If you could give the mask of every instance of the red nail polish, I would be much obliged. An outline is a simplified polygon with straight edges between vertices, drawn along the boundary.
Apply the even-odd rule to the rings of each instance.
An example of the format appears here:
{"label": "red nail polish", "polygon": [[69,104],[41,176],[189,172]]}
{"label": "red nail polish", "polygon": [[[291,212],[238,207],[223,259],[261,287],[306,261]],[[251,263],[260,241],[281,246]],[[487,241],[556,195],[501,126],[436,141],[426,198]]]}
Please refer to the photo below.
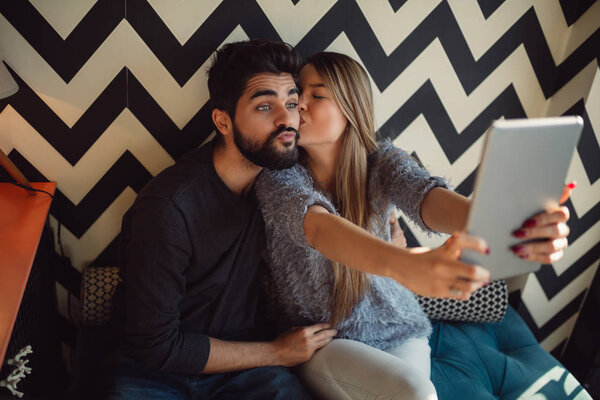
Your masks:
{"label": "red nail polish", "polygon": [[537,225],[537,221],[533,219],[529,219],[531,220],[526,221],[523,226],[527,228],[535,227]]}
{"label": "red nail polish", "polygon": [[522,230],[518,230],[514,232],[513,231],[513,236],[520,238],[524,237],[526,236],[526,232]]}
{"label": "red nail polish", "polygon": [[576,186],[576,183],[572,182],[568,184],[568,188],[572,189],[576,188],[577,184]]}
{"label": "red nail polish", "polygon": [[518,253],[522,251],[523,250],[523,246],[519,245],[515,246],[514,246],[511,248],[514,253]]}
{"label": "red nail polish", "polygon": [[486,281],[485,283],[484,281],[483,287],[485,287],[489,285],[490,283],[490,281]]}
{"label": "red nail polish", "polygon": [[521,254],[518,256],[522,259],[527,259],[528,257],[528,255],[526,254]]}
{"label": "red nail polish", "polygon": [[486,247],[485,254],[487,255],[491,254],[489,253],[491,252],[489,246],[487,249]]}

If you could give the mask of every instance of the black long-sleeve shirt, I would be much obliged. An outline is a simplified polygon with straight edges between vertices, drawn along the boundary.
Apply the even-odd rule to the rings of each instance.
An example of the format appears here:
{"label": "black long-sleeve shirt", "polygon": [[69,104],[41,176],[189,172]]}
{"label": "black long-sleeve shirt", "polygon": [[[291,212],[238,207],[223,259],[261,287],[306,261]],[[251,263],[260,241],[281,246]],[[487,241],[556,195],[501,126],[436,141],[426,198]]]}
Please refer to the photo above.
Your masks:
{"label": "black long-sleeve shirt", "polygon": [[251,341],[265,338],[258,310],[260,299],[257,273],[265,240],[263,220],[252,192],[245,200],[233,193],[216,174],[212,158],[213,146],[207,145],[186,155],[147,184],[123,219],[119,256],[120,273],[123,280],[115,295],[116,310],[122,329],[122,343],[121,350],[141,363],[154,369],[182,373],[202,373],[210,351],[209,336],[225,340]]}

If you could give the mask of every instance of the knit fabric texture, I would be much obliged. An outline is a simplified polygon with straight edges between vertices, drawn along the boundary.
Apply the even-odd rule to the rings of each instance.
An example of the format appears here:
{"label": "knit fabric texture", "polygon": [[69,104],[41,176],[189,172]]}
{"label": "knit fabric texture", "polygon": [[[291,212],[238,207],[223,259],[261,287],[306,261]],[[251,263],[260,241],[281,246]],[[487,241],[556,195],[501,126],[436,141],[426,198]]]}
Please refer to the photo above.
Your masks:
{"label": "knit fabric texture", "polygon": [[[339,215],[329,196],[315,189],[312,179],[305,168],[298,164],[292,168],[280,171],[263,170],[257,179],[255,188],[265,223],[267,239],[266,259],[275,289],[285,327],[300,326],[329,321],[332,301],[333,275],[330,261],[307,243],[304,234],[304,216],[311,205],[321,205],[332,214]],[[338,337],[359,341],[382,350],[395,346],[407,338],[428,337],[431,333],[431,325],[413,293],[392,279],[370,274],[370,289],[354,308],[349,317],[338,326]],[[390,229],[389,218],[393,208],[397,208],[426,232],[431,232],[420,217],[420,206],[427,192],[435,187],[449,187],[443,179],[431,176],[418,162],[405,152],[396,148],[388,140],[379,144],[379,149],[368,156],[368,190],[367,197],[374,212],[369,225],[369,232],[390,242]]]}

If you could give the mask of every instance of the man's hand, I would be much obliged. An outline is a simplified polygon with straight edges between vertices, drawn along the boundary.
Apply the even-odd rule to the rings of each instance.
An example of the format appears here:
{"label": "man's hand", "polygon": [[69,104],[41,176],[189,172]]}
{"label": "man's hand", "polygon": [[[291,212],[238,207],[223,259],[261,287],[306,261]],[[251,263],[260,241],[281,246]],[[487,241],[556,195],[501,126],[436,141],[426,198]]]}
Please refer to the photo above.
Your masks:
{"label": "man's hand", "polygon": [[391,243],[400,248],[407,248],[407,242],[405,236],[401,227],[398,221],[398,213],[396,209],[391,213],[389,222],[390,224],[390,229]]}
{"label": "man's hand", "polygon": [[202,373],[219,373],[235,371],[264,366],[293,366],[308,361],[317,350],[329,343],[337,333],[336,329],[331,329],[331,324],[321,323],[300,328],[293,328],[285,332],[271,342],[242,342],[226,341],[210,337],[210,348],[209,357]]}
{"label": "man's hand", "polygon": [[277,364],[289,367],[294,366],[309,360],[317,350],[329,343],[337,333],[337,330],[331,329],[331,325],[327,323],[320,323],[315,325],[299,328],[293,328],[283,333],[272,343],[278,360]]}

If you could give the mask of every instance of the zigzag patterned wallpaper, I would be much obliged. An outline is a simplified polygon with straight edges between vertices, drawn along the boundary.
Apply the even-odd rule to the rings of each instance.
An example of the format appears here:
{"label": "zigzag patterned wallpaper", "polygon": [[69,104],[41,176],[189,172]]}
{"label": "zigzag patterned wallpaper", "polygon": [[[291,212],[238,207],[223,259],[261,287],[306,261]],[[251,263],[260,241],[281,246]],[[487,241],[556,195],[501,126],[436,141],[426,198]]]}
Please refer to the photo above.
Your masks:
{"label": "zigzag patterned wallpaper", "polygon": [[[580,183],[568,205],[571,211],[570,248],[563,260],[532,275],[513,300],[523,299],[517,308],[544,347],[558,355],[572,330],[587,289],[600,263],[600,76],[600,1],[580,0],[180,0],[23,0],[0,3],[0,53],[21,88],[14,96],[0,101],[0,146],[31,180],[54,180],[59,184],[50,219],[55,231],[60,219],[65,252],[74,266],[57,287],[64,316],[67,288],[72,292],[75,311],[79,271],[89,265],[113,264],[121,218],[143,185],[188,150],[203,143],[212,132],[205,72],[212,52],[223,43],[257,37],[280,39],[295,45],[303,56],[326,49],[347,53],[362,62],[372,78],[376,104],[376,117],[382,136],[394,138],[396,144],[412,152],[434,173],[447,176],[462,194],[470,195],[482,145],[482,136],[492,119],[577,114],[584,117],[585,128],[567,178]],[[437,245],[411,227],[407,234],[412,244]]]}

